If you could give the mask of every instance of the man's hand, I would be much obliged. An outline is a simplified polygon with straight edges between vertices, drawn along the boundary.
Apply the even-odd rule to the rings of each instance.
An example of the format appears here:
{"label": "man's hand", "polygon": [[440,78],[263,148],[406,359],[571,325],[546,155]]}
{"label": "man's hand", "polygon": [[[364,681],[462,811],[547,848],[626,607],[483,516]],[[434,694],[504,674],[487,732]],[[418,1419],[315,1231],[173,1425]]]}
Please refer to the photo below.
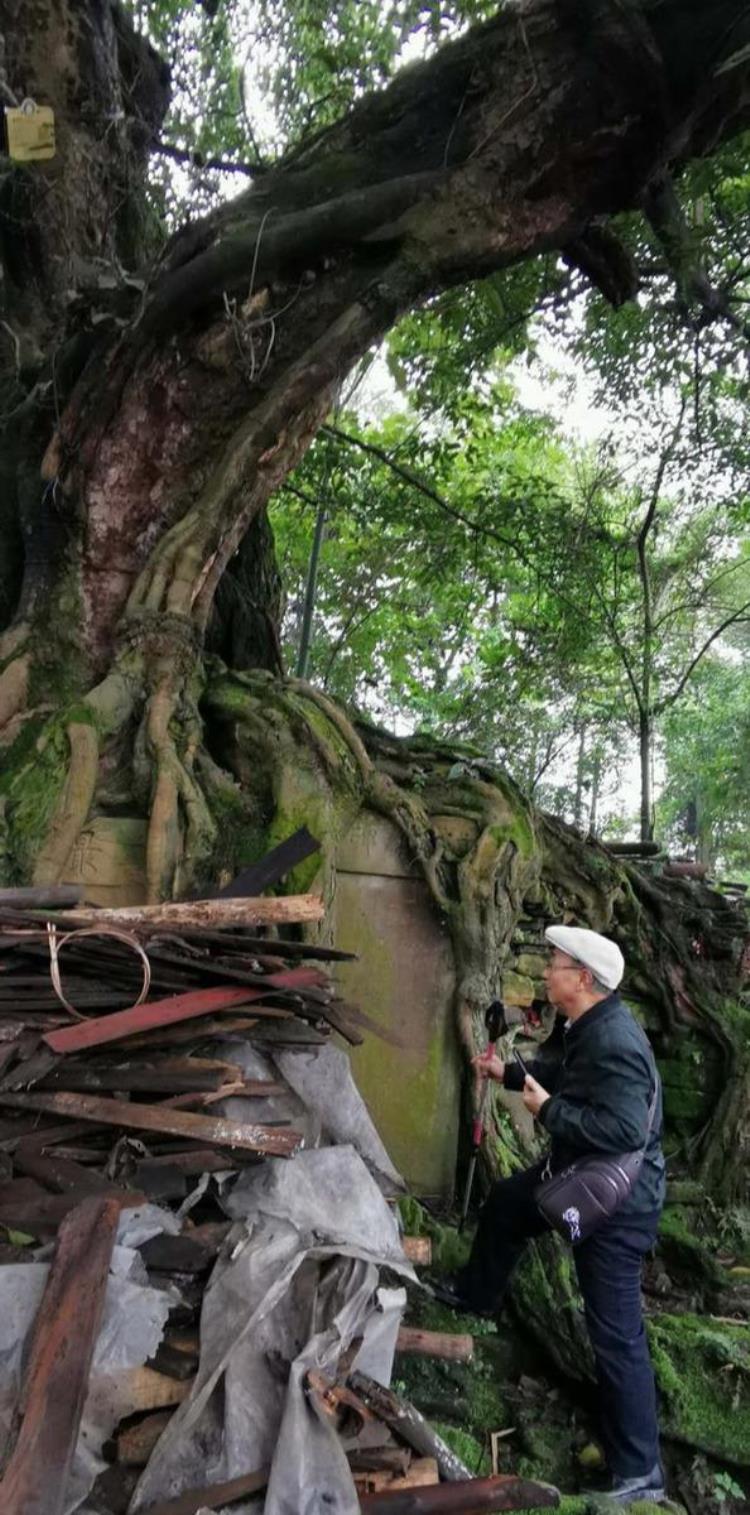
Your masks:
{"label": "man's hand", "polygon": [[471,1059],[476,1077],[480,1079],[489,1079],[500,1082],[504,1080],[505,1063],[494,1054],[490,1055],[485,1053]]}
{"label": "man's hand", "polygon": [[551,1096],[534,1078],[527,1074],[523,1091],[523,1098],[526,1108],[531,1112],[533,1116],[538,1117],[541,1108]]}

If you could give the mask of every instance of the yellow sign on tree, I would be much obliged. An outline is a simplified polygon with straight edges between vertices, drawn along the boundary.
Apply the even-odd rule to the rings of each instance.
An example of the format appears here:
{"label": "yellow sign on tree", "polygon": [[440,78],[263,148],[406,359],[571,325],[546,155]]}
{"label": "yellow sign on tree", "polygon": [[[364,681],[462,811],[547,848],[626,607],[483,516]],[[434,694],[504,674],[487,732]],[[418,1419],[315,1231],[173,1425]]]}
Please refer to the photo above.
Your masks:
{"label": "yellow sign on tree", "polygon": [[20,162],[31,162],[48,160],[55,156],[55,124],[54,113],[51,107],[37,106],[33,100],[25,100],[20,107],[5,107],[5,117],[8,155],[12,160]]}

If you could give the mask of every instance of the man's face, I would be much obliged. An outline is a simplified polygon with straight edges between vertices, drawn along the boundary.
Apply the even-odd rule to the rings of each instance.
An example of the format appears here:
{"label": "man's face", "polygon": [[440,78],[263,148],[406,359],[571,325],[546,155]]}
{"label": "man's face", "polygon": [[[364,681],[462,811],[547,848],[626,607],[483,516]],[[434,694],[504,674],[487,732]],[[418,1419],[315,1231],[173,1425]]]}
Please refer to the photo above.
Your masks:
{"label": "man's face", "polygon": [[588,972],[584,967],[558,948],[552,948],[543,976],[548,999],[553,1005],[562,1010],[576,1006],[582,990],[586,987]]}

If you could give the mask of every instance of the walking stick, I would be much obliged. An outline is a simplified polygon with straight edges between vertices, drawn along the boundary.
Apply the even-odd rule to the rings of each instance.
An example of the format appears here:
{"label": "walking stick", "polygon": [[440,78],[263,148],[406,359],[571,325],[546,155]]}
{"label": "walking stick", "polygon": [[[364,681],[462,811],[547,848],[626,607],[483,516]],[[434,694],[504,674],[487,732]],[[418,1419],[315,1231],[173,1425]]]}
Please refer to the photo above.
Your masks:
{"label": "walking stick", "polygon": [[[488,1096],[489,1079],[485,1079],[482,1083],[472,1127],[472,1151],[468,1171],[459,1226],[459,1232],[463,1230],[467,1218],[477,1161],[484,1135],[485,1115]],[[484,1018],[488,1036],[488,1043],[484,1056],[487,1060],[494,1055],[498,1038],[508,1030],[507,1026],[504,1007],[501,1001],[495,999],[487,1008]]]}

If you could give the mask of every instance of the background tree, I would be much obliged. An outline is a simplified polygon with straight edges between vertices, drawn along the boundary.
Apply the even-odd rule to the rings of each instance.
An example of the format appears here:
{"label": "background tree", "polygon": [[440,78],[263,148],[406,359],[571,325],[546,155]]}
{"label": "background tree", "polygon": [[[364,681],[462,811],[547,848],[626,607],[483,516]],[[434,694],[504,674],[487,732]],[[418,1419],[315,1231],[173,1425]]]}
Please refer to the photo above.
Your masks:
{"label": "background tree", "polygon": [[712,658],[705,660],[679,704],[669,711],[664,721],[665,783],[658,802],[659,825],[678,848],[689,853],[714,873],[718,864],[725,873],[750,882],[750,787],[748,769],[750,714],[750,683],[747,670],[735,659]]}

